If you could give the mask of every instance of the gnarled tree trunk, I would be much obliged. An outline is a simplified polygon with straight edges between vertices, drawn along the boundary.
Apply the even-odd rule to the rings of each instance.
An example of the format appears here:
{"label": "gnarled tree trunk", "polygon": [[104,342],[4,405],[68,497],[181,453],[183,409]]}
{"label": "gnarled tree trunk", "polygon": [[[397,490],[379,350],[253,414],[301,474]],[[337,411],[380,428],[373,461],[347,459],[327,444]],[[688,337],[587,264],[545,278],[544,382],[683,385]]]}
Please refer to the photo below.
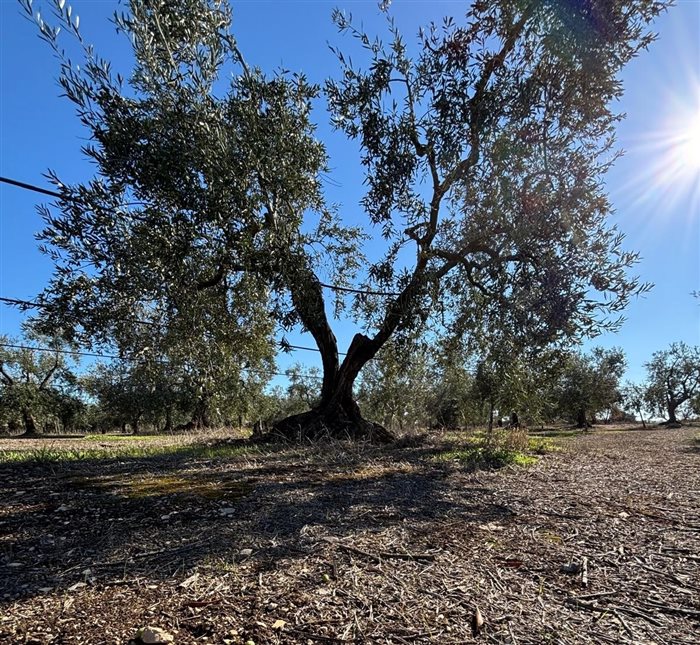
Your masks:
{"label": "gnarled tree trunk", "polygon": [[25,406],[22,410],[22,417],[25,430],[23,434],[25,436],[41,436],[42,433],[38,426],[34,417],[30,409]]}
{"label": "gnarled tree trunk", "polygon": [[313,335],[322,357],[323,373],[320,401],[316,407],[307,412],[291,416],[278,422],[266,438],[280,438],[292,441],[299,441],[307,439],[330,438],[364,440],[386,443],[394,440],[392,433],[379,424],[365,419],[362,415],[359,407],[353,396],[353,384],[364,365],[375,356],[393,330],[383,330],[372,338],[357,333],[351,343],[344,361],[340,364],[336,338],[326,317],[321,284],[311,271],[305,271],[305,280],[296,279],[292,295],[293,302],[307,330]]}

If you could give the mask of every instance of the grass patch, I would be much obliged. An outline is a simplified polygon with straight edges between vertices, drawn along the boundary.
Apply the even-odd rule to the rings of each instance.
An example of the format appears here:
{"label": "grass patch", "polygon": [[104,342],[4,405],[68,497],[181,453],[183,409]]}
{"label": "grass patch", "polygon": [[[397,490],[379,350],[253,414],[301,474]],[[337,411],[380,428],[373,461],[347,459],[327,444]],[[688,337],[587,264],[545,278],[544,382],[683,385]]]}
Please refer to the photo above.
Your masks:
{"label": "grass patch", "polygon": [[558,452],[562,450],[562,448],[556,444],[553,440],[547,437],[528,437],[528,451],[540,455],[542,455],[554,452]]}
{"label": "grass patch", "polygon": [[0,464],[25,463],[54,463],[84,461],[120,459],[128,458],[133,459],[166,456],[206,459],[228,459],[259,452],[259,448],[254,445],[229,444],[225,443],[217,444],[198,444],[126,445],[115,442],[114,446],[103,447],[69,448],[61,448],[53,445],[25,450],[0,450]]}
{"label": "grass patch", "polygon": [[481,467],[497,468],[509,465],[529,466],[537,462],[537,457],[520,451],[501,448],[496,449],[478,445],[474,445],[463,448],[443,451],[433,457],[434,461],[443,462],[456,461],[463,465],[476,468]]}
{"label": "grass patch", "polygon": [[190,475],[170,473],[165,475],[147,474],[130,477],[116,476],[82,476],[72,477],[68,481],[71,486],[82,489],[96,489],[100,491],[109,491],[133,499],[169,496],[186,496],[206,498],[206,499],[235,501],[250,493],[252,486],[249,482],[244,480],[223,478],[217,475]]}
{"label": "grass patch", "polygon": [[432,460],[444,462],[455,461],[473,468],[485,467],[490,468],[497,468],[509,465],[529,466],[537,462],[538,456],[561,450],[552,439],[545,437],[531,437],[523,430],[500,429],[494,429],[491,433],[481,430],[470,434],[460,433],[454,433],[460,440],[456,443],[451,441],[451,447],[436,454]]}
{"label": "grass patch", "polygon": [[126,434],[122,435],[114,434],[91,434],[84,437],[84,441],[99,442],[131,442],[160,440],[164,439],[162,435],[132,435]]}

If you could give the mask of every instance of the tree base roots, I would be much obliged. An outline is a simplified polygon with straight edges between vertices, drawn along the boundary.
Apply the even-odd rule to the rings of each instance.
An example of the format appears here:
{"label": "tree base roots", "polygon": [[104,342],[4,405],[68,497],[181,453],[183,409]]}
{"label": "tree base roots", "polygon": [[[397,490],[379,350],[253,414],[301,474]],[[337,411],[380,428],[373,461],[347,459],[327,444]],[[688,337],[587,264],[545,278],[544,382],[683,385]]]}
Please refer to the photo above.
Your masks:
{"label": "tree base roots", "polygon": [[379,444],[393,443],[397,438],[391,432],[379,424],[367,420],[361,417],[350,418],[347,414],[331,414],[316,409],[288,417],[275,424],[271,431],[261,436],[258,440],[267,442],[282,441],[298,443],[310,441],[335,440],[368,441]]}

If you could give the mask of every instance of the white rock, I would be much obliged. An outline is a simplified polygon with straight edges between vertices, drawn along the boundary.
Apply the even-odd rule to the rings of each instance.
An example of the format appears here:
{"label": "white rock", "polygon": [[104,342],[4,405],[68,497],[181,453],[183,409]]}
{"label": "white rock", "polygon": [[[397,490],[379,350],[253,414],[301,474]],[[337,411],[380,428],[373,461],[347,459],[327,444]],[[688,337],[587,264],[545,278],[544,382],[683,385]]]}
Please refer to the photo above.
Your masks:
{"label": "white rock", "polygon": [[147,626],[137,632],[137,639],[146,645],[153,645],[173,643],[174,641],[174,636],[159,628]]}

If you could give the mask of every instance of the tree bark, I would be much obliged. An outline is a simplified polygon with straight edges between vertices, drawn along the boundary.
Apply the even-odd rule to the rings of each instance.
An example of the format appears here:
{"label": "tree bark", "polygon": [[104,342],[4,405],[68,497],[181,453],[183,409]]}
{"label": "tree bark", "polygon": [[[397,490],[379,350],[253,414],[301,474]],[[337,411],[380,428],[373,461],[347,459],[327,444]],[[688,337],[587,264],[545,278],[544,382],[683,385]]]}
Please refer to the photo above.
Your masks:
{"label": "tree bark", "polygon": [[191,425],[196,428],[208,428],[212,425],[209,408],[209,398],[205,393],[197,400],[193,414]]}
{"label": "tree bark", "polygon": [[672,400],[667,403],[668,419],[668,425],[680,425],[677,419],[676,415],[676,411],[679,405],[676,401]]}
{"label": "tree bark", "polygon": [[[367,361],[360,353],[349,351],[342,367],[336,371],[335,378],[324,378],[324,386],[319,404],[310,411],[288,417],[277,423],[266,438],[280,438],[290,441],[317,440],[327,438],[361,440],[367,440],[379,443],[389,443],[395,439],[394,435],[380,424],[367,420],[362,416],[359,406],[353,396],[353,386],[356,376]],[[351,349],[358,346],[357,340],[358,334],[351,344]]]}
{"label": "tree bark", "polygon": [[25,436],[40,436],[43,434],[39,428],[34,417],[30,409],[26,407],[22,409],[22,417],[24,425],[25,430],[23,434]]}
{"label": "tree bark", "polygon": [[164,429],[164,433],[169,434],[173,433],[173,410],[171,405],[166,406],[166,416]]}
{"label": "tree bark", "polygon": [[576,428],[589,429],[590,425],[587,420],[586,414],[586,410],[584,408],[580,408],[577,414],[577,421]]}

